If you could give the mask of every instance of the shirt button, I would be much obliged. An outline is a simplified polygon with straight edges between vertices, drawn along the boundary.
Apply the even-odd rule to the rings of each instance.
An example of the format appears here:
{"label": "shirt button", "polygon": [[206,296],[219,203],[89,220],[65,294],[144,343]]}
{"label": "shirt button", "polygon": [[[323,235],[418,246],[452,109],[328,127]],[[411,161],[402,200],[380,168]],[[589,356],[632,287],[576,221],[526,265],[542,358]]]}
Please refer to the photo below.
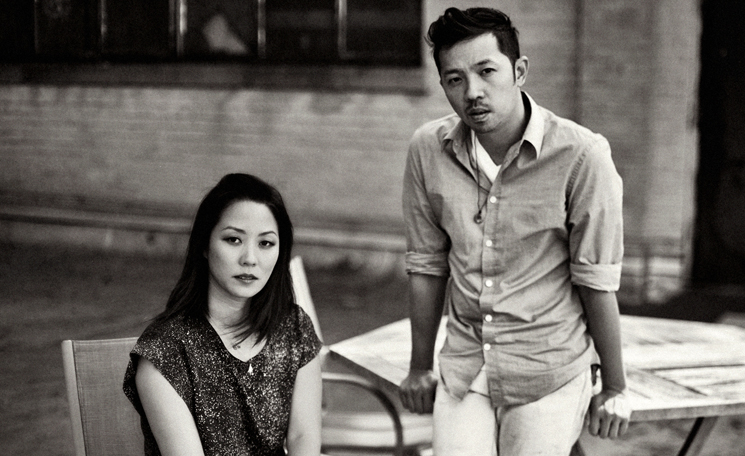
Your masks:
{"label": "shirt button", "polygon": [[486,287],[492,287],[494,283],[491,279],[487,279],[484,284],[485,284]]}
{"label": "shirt button", "polygon": [[492,196],[489,198],[489,202],[492,203],[496,203],[497,199],[496,196]]}
{"label": "shirt button", "polygon": [[491,247],[493,245],[493,241],[491,240],[486,240],[485,244],[487,247]]}
{"label": "shirt button", "polygon": [[484,318],[486,322],[491,322],[493,319],[492,315],[488,314],[484,317]]}
{"label": "shirt button", "polygon": [[485,351],[489,351],[491,349],[491,345],[489,343],[485,343],[483,347]]}

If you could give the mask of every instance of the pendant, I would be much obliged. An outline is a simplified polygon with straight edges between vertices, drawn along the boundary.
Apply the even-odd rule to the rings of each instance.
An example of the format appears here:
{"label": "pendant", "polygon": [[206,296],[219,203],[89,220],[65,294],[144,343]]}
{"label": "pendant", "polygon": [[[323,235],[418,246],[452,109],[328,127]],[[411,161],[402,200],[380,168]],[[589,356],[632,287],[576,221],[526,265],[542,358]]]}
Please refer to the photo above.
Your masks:
{"label": "pendant", "polygon": [[476,214],[473,219],[475,223],[480,224],[483,222],[483,219],[480,212]]}
{"label": "pendant", "polygon": [[253,373],[253,366],[250,362],[249,365],[248,373],[251,374]]}

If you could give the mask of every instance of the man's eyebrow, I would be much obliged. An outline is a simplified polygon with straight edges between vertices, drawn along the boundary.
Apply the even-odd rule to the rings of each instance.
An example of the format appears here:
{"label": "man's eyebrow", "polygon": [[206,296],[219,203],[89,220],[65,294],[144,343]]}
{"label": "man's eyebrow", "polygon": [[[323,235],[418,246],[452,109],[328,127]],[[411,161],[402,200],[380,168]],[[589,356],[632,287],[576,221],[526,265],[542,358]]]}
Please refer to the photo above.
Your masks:
{"label": "man's eyebrow", "polygon": [[[475,63],[472,67],[478,67],[483,66],[489,64],[493,64],[494,62],[492,59],[488,58],[486,59],[485,59]],[[458,74],[462,70],[455,68],[451,69],[448,69],[444,71],[443,70],[443,75]]]}
{"label": "man's eyebrow", "polygon": [[476,63],[475,66],[480,66],[492,63],[495,61],[491,60],[493,59],[487,58]]}

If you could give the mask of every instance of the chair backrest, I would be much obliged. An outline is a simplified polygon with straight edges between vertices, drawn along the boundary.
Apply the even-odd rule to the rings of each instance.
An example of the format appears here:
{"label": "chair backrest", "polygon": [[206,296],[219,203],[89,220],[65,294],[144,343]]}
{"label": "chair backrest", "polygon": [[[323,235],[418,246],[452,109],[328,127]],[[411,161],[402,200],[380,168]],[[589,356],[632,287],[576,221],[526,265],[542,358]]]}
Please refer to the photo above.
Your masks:
{"label": "chair backrest", "polygon": [[66,340],[62,342],[63,362],[76,456],[97,455],[103,456],[112,455],[143,455],[144,446],[139,415],[123,393],[122,386],[124,375],[129,359],[129,354],[137,339],[133,337],[129,338],[98,340]]}
{"label": "chair backrest", "polygon": [[315,330],[320,340],[324,341],[320,325],[311,295],[304,268],[303,262],[301,256],[294,256],[290,262],[290,270],[296,302],[310,317],[313,322]]}

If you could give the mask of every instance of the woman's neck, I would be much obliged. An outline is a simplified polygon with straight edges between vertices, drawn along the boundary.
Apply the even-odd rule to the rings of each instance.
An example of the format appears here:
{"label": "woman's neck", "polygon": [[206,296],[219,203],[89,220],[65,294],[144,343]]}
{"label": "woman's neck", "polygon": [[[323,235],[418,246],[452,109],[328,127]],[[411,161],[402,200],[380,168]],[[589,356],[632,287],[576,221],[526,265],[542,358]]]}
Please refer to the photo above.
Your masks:
{"label": "woman's neck", "polygon": [[239,302],[231,301],[229,302],[211,297],[208,301],[208,316],[211,324],[221,333],[225,332],[229,330],[234,330],[244,316],[245,309],[250,303],[250,299],[243,302]]}

